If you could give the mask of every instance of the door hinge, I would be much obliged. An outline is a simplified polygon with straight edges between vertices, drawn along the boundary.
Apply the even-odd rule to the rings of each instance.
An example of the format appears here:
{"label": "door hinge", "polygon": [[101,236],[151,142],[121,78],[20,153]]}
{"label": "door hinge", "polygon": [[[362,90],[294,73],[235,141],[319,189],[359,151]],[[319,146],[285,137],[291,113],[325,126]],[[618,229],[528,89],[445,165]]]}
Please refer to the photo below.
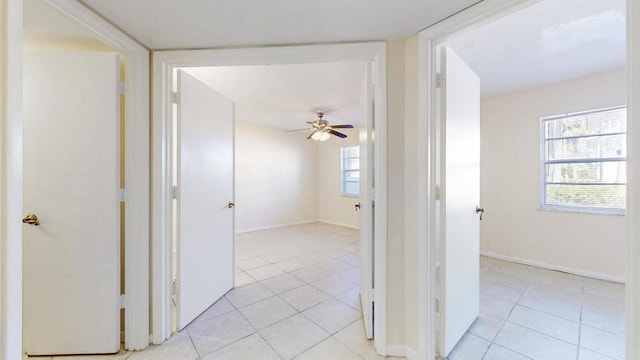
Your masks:
{"label": "door hinge", "polygon": [[440,74],[442,73],[437,73],[436,76],[436,88],[441,88],[444,84],[444,77]]}
{"label": "door hinge", "polygon": [[178,189],[176,185],[173,185],[171,189],[171,195],[172,199],[177,199],[178,197]]}
{"label": "door hinge", "polygon": [[122,81],[123,82],[119,82],[119,93],[122,97],[123,96],[126,94],[126,82]]}
{"label": "door hinge", "polygon": [[436,185],[435,190],[435,199],[437,200],[441,200],[441,189],[439,185]]}
{"label": "door hinge", "polygon": [[126,298],[125,294],[121,294],[120,297],[120,309],[125,309],[126,303]]}
{"label": "door hinge", "polygon": [[120,202],[126,202],[126,189],[124,188],[120,188],[119,191],[119,196]]}
{"label": "door hinge", "polygon": [[179,96],[178,92],[172,92],[171,97],[171,99],[172,103],[177,104],[178,104],[179,100]]}
{"label": "door hinge", "polygon": [[436,313],[439,313],[440,311],[440,302],[439,298],[435,298],[434,304]]}

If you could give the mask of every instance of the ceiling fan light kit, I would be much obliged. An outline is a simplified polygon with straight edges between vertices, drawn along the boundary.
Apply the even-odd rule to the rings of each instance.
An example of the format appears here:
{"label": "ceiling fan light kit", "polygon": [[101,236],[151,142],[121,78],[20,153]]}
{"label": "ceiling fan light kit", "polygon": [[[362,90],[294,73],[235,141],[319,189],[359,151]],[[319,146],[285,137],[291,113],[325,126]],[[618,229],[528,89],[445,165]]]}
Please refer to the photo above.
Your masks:
{"label": "ceiling fan light kit", "polygon": [[316,121],[310,122],[306,122],[312,126],[314,131],[306,139],[311,139],[318,142],[322,142],[328,140],[333,135],[342,138],[346,138],[347,135],[334,130],[334,128],[353,128],[353,125],[334,125],[330,126],[327,120],[323,120],[324,112],[317,112],[318,118]]}

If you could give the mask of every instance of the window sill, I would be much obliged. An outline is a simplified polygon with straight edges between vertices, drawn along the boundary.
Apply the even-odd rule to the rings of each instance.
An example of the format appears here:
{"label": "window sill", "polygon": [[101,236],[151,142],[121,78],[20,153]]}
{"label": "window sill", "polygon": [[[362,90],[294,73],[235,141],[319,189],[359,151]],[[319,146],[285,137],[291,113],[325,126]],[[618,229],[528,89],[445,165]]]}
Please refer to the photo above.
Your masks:
{"label": "window sill", "polygon": [[571,207],[568,206],[564,207],[539,207],[538,210],[548,212],[559,212],[576,213],[596,215],[624,216],[626,216],[626,210],[603,209],[593,208],[587,208]]}
{"label": "window sill", "polygon": [[341,194],[341,197],[355,198],[359,198],[359,194]]}

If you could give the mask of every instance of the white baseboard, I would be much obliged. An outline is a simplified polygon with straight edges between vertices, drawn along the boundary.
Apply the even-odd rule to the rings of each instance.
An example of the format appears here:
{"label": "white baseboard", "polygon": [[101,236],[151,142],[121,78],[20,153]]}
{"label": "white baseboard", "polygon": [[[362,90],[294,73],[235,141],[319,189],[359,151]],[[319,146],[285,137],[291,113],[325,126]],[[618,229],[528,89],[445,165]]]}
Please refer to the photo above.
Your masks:
{"label": "white baseboard", "polygon": [[305,220],[307,221],[302,221],[298,222],[281,224],[272,225],[245,229],[236,230],[235,233],[238,234],[251,232],[279,228],[290,226],[300,225],[319,222],[318,220]]}
{"label": "white baseboard", "polygon": [[490,252],[482,251],[481,250],[480,255],[495,259],[507,261],[541,268],[569,273],[590,278],[625,284],[625,281],[624,277],[615,276],[568,267],[567,267],[552,264],[514,257]]}
{"label": "white baseboard", "polygon": [[387,345],[386,350],[386,356],[397,357],[404,357],[410,360],[417,360],[418,356],[416,351],[406,346],[402,345]]}
{"label": "white baseboard", "polygon": [[359,227],[336,222],[325,220],[318,220],[318,222],[324,223],[326,224],[339,226],[352,229],[359,230]]}

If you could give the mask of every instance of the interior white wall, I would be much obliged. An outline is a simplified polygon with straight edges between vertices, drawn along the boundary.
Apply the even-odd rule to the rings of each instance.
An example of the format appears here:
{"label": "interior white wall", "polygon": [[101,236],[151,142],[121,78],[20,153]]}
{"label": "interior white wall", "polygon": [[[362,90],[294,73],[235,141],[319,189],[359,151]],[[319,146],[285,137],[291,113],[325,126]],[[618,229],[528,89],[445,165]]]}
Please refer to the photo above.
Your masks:
{"label": "interior white wall", "polygon": [[306,140],[306,135],[296,132],[288,133],[280,129],[236,121],[235,166],[235,174],[236,232],[241,232],[314,221],[318,221],[318,150],[315,142]]}
{"label": "interior white wall", "polygon": [[481,203],[486,211],[481,224],[481,247],[482,251],[575,270],[605,277],[623,279],[625,271],[625,256],[626,224],[624,216],[547,211],[540,210],[540,117],[626,104],[626,79],[624,71],[596,75],[554,85],[483,100],[481,104]]}
{"label": "interior white wall", "polygon": [[341,193],[341,147],[356,146],[359,144],[358,135],[358,129],[338,129],[349,137],[342,139],[333,136],[330,140],[317,144],[318,154],[318,184],[319,206],[319,221],[354,228],[359,228],[359,215],[355,210],[354,205],[360,202],[358,197],[344,196]]}

